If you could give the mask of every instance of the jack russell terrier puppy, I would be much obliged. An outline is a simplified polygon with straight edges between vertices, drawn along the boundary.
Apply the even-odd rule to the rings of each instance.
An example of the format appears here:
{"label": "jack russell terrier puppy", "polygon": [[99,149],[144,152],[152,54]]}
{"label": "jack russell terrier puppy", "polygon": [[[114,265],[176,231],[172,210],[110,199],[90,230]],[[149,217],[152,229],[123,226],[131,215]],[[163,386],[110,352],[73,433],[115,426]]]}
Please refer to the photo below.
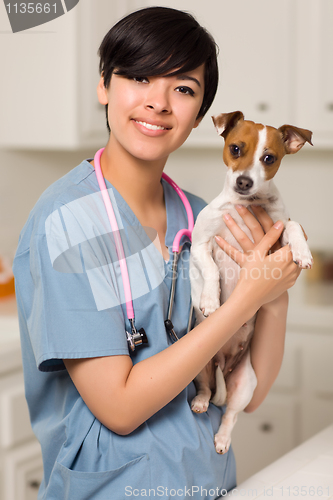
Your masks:
{"label": "jack russell terrier puppy", "polygon": [[[293,255],[293,260],[302,268],[310,268],[313,261],[301,227],[297,222],[291,221],[273,179],[285,154],[295,153],[301,149],[306,142],[311,143],[312,132],[285,124],[279,129],[245,120],[242,112],[237,111],[212,117],[218,134],[223,136],[225,140],[223,159],[228,169],[224,187],[221,193],[199,213],[193,232],[190,269],[192,297],[197,323],[201,322],[227,300],[235,287],[238,280],[240,268],[215,242],[215,235],[219,235],[236,248],[241,249],[223,221],[223,215],[228,213],[251,239],[251,233],[234,207],[235,203],[249,207],[253,204],[261,205],[275,222],[282,219],[285,227],[282,237],[282,245],[289,244]],[[255,315],[241,327],[194,380],[198,392],[191,404],[192,410],[199,413],[207,411],[210,400],[217,406],[227,405],[220,427],[215,437],[215,447],[217,452],[222,454],[228,451],[231,440],[231,433],[239,413],[249,404],[257,383],[256,376],[251,364],[249,346],[254,329]]]}

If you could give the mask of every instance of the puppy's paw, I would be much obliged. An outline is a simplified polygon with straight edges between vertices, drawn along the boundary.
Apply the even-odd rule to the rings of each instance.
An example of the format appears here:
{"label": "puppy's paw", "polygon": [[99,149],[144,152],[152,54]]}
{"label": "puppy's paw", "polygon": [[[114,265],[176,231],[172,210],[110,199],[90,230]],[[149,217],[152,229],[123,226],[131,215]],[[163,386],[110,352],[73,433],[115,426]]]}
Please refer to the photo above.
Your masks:
{"label": "puppy's paw", "polygon": [[207,317],[217,310],[220,306],[220,303],[218,299],[215,299],[209,296],[206,296],[202,295],[200,303],[200,309],[205,317]]}
{"label": "puppy's paw", "polygon": [[203,413],[207,411],[209,404],[209,400],[203,396],[198,395],[192,400],[191,404],[191,408],[193,412],[198,413]]}
{"label": "puppy's paw", "polygon": [[231,437],[227,435],[220,433],[222,434],[217,433],[215,436],[214,441],[216,452],[220,454],[225,454],[229,449],[231,442]]}
{"label": "puppy's paw", "polygon": [[300,268],[305,269],[309,269],[312,267],[313,263],[313,258],[308,246],[305,242],[301,240],[301,241],[291,244],[290,245],[291,250],[293,255],[293,258],[294,262],[298,264]]}

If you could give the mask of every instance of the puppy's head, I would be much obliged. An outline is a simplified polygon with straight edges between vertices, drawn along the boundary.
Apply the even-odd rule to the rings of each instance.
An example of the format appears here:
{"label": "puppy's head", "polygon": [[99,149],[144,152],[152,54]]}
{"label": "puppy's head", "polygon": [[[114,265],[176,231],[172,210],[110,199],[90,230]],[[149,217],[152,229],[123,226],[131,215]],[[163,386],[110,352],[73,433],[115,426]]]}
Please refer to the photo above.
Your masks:
{"label": "puppy's head", "polygon": [[223,159],[228,169],[229,180],[234,191],[244,199],[249,199],[256,195],[264,186],[266,182],[273,178],[276,173],[285,154],[293,154],[300,150],[307,141],[311,144],[312,132],[308,130],[299,128],[289,125],[284,125],[278,129],[249,121],[245,120],[242,112],[238,111],[230,113],[223,113],[212,118],[217,131],[225,140],[225,145],[223,153]]}

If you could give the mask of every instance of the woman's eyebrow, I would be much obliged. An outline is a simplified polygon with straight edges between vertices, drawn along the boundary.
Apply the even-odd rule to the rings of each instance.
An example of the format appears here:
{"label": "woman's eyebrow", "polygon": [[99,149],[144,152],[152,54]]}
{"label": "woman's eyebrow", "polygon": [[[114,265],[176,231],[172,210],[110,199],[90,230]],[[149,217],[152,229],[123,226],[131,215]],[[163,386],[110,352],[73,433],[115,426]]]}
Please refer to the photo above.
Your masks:
{"label": "woman's eyebrow", "polygon": [[182,74],[180,75],[176,75],[177,80],[189,80],[194,81],[200,88],[201,86],[199,80],[194,77],[188,75],[184,75]]}

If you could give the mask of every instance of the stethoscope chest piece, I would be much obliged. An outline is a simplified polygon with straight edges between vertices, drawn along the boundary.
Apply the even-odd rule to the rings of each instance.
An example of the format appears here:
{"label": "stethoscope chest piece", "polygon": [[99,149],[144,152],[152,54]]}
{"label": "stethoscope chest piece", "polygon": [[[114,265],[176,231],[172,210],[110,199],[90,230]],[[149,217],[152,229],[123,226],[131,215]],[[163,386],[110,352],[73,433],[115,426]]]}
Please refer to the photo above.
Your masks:
{"label": "stethoscope chest piece", "polygon": [[127,331],[126,330],[126,334],[128,346],[132,352],[134,352],[136,347],[142,345],[148,345],[148,339],[145,331],[143,327],[138,330],[136,328],[133,320],[130,320],[131,326],[131,333]]}

